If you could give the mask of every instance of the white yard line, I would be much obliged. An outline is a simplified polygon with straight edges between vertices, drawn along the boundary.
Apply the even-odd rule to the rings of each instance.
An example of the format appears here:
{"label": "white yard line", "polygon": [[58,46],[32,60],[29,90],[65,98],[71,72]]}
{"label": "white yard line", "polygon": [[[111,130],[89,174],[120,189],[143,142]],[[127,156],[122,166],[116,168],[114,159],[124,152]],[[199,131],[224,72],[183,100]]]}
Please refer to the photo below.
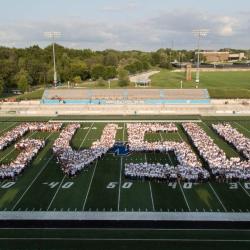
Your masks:
{"label": "white yard line", "polygon": [[93,122],[90,127],[83,140],[80,145],[78,149],[80,149],[85,141],[92,128],[94,124],[94,122]]}
{"label": "white yard line", "polygon": [[126,124],[124,122],[123,129],[123,139],[122,139],[124,143],[125,134],[125,130]]}
{"label": "white yard line", "polygon": [[208,182],[208,183],[214,194],[223,208],[226,213],[227,211],[227,210],[223,203],[219,197],[217,193],[210,182]]}
{"label": "white yard line", "polygon": [[180,187],[182,193],[186,204],[188,208],[189,212],[191,212],[191,209],[185,194],[183,189],[179,181],[178,182],[178,183]]}
{"label": "white yard line", "polygon": [[53,154],[44,165],[43,167],[36,176],[27,188],[22,195],[15,204],[12,208],[11,210],[13,211],[17,206],[28,191],[36,180],[37,180],[40,175],[45,169],[51,160],[52,160],[53,156]]}
{"label": "white yard line", "polygon": [[160,131],[161,142],[162,141],[163,143],[163,137]]}
{"label": "white yard line", "polygon": [[250,130],[248,129],[244,126],[238,123],[239,122],[233,122],[236,124],[244,130],[248,132],[249,134],[250,132]]}
{"label": "white yard line", "polygon": [[[191,209],[188,201],[184,191],[179,181],[178,180],[178,184],[180,188],[182,194],[187,207],[189,211],[190,213],[191,211]],[[170,156],[168,152],[167,153],[168,157],[172,165],[173,167],[174,165]],[[179,133],[178,131],[178,133],[179,137],[184,141],[183,139]]]}
{"label": "white yard line", "polygon": [[185,141],[179,132],[179,128],[177,131],[177,132],[180,138],[184,143]]}
{"label": "white yard line", "polygon": [[[98,161],[97,159],[94,170],[92,174],[91,180],[89,185],[87,194],[84,201],[83,208],[81,209],[84,209],[86,204],[86,200],[90,189],[90,187],[92,183],[93,177],[96,167]],[[91,125],[88,130],[88,131],[83,139],[83,140],[80,145],[79,147],[79,151],[80,149],[87,138],[87,137],[89,134],[91,130],[92,132],[92,128],[94,124],[94,123],[93,121]]]}
{"label": "white yard line", "polygon": [[[155,211],[154,199],[153,196],[151,184],[151,181],[149,181],[149,187],[151,200],[152,206],[153,211]],[[147,156],[145,152],[145,162],[147,162]]]}
{"label": "white yard line", "polygon": [[[149,185],[150,194],[152,206],[153,211],[155,211],[154,199],[153,196],[151,184],[151,181],[148,181]],[[147,156],[145,152],[145,162],[147,162]]]}
{"label": "white yard line", "polygon": [[151,183],[149,180],[149,186],[151,198],[152,206],[154,212],[155,210],[155,208],[153,195],[152,190]]}
{"label": "white yard line", "polygon": [[[120,210],[120,205],[121,189],[121,185],[122,173],[123,161],[123,157],[121,157],[120,164],[120,170],[119,181],[119,185],[118,198],[118,202],[117,206],[119,212]],[[125,132],[125,128],[126,126],[124,122],[123,127],[123,136],[122,140],[124,143]]]}
{"label": "white yard line", "polygon": [[[11,210],[13,211],[16,207],[27,192],[39,176],[47,166],[52,159],[53,157],[53,155],[52,155],[45,164],[33,180],[27,188],[22,195],[15,204],[12,208]],[[50,133],[50,135],[45,138],[45,141],[48,140],[48,139],[53,133],[54,132]]]}
{"label": "white yard line", "polygon": [[[15,149],[14,147],[10,152],[3,156],[0,161],[1,162],[12,153],[16,150]],[[36,131],[34,132],[30,135],[26,138],[28,139],[33,136],[38,132]],[[18,141],[20,139],[18,139],[14,142],[12,143],[15,144],[17,140]]]}
{"label": "white yard line", "polygon": [[249,193],[239,181],[239,184],[244,191],[245,191],[246,195],[250,198],[250,194]]}
{"label": "white yard line", "polygon": [[86,204],[87,200],[91,187],[92,183],[95,173],[98,162],[98,160],[96,160],[96,162],[93,173],[92,174],[91,180],[89,184],[88,190],[86,195],[82,209],[82,211],[84,211]]}
{"label": "white yard line", "polygon": [[53,203],[53,202],[55,199],[64,181],[66,177],[66,176],[65,174],[63,178],[60,183],[60,184],[57,189],[52,199],[47,208],[47,210],[48,212],[50,208]]}
{"label": "white yard line", "polygon": [[2,133],[7,130],[9,130],[9,128],[13,127],[18,123],[16,122],[13,123],[12,121],[12,124],[5,128],[1,130],[0,129],[0,133]]}
{"label": "white yard line", "polygon": [[123,157],[121,157],[120,165],[120,169],[119,184],[118,199],[118,203],[117,206],[119,212],[120,210],[120,204],[121,190],[121,186],[122,172],[123,161]]}

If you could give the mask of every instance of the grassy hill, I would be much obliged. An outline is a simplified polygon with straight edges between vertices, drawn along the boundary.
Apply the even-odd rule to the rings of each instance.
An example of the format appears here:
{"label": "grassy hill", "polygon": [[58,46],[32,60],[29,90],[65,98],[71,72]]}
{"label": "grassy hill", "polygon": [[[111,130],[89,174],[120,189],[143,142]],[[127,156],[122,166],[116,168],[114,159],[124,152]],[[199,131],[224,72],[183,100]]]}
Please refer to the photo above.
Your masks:
{"label": "grassy hill", "polygon": [[[211,98],[250,98],[250,72],[201,72],[199,88],[208,88]],[[152,87],[167,88],[180,88],[180,81],[183,80],[183,88],[195,88],[196,84],[195,83],[195,73],[193,73],[193,81],[189,82],[185,81],[185,72],[173,72],[166,70],[162,70],[161,72],[151,77],[152,81]]]}

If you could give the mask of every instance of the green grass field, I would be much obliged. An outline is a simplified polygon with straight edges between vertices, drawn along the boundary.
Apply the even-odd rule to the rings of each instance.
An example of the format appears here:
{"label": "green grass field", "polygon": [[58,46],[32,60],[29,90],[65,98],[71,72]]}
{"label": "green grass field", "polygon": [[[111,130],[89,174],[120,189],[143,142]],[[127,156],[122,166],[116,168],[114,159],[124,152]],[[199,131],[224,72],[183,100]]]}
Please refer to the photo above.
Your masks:
{"label": "green grass field", "polygon": [[39,88],[39,89],[29,92],[19,95],[10,94],[6,94],[0,95],[0,100],[4,98],[16,98],[17,101],[26,100],[36,100],[41,99],[44,91],[44,88]]}
{"label": "green grass field", "polygon": [[[102,159],[95,162],[86,170],[81,172],[79,176],[70,178],[63,174],[52,155],[52,145],[59,133],[47,133],[36,132],[25,135],[30,138],[43,138],[47,140],[46,146],[22,175],[13,180],[5,180],[0,182],[0,211],[105,211],[140,212],[150,211],[159,212],[177,211],[182,212],[250,212],[250,183],[217,183],[212,180],[208,183],[201,184],[179,183],[160,183],[153,181],[137,181],[124,178],[123,171],[125,162],[141,162],[146,160],[150,162],[166,162],[176,164],[176,157],[172,154],[138,153],[120,157],[109,154]],[[176,249],[219,249],[249,249],[250,230],[192,230],[114,229],[5,229],[0,228],[0,249],[121,249],[161,249],[165,248]],[[237,156],[238,152],[219,137],[211,128],[211,123],[226,120],[246,136],[250,138],[250,118],[244,117],[205,117],[200,125],[229,156]],[[73,138],[72,145],[75,149],[87,148],[99,138],[106,123],[101,121],[92,123],[85,120]],[[146,134],[146,140],[155,141],[160,139],[190,142],[181,127],[181,120],[177,123],[178,133],[168,134],[164,133]],[[8,120],[0,121],[0,136],[28,118]],[[1,163],[7,163],[14,159],[18,154],[13,145],[0,152]],[[119,123],[119,128],[116,141],[127,141],[126,122]],[[164,117],[168,120],[176,117]]]}
{"label": "green grass field", "polygon": [[[199,88],[203,88],[208,89],[209,93],[212,98],[250,98],[250,72],[200,72],[200,81]],[[151,77],[152,81],[152,87],[169,88],[180,88],[181,86],[180,81],[183,80],[183,88],[196,88],[195,79],[195,73],[193,73],[193,81],[189,82],[185,81],[185,73],[179,72],[172,72],[167,70],[163,70],[159,73]]]}
{"label": "green grass field", "polygon": [[[51,148],[54,140],[58,137],[58,133],[47,133],[36,132],[25,135],[30,138],[43,138],[47,140],[47,145],[39,154],[33,162],[31,166],[26,169],[24,173],[15,180],[3,180],[0,185],[0,210],[39,211],[122,211],[193,211],[248,212],[250,208],[250,191],[247,184],[237,183],[237,189],[233,189],[230,183],[219,184],[213,181],[203,184],[175,183],[160,183],[152,181],[134,181],[124,178],[123,171],[125,162],[159,162],[176,164],[176,159],[173,154],[141,153],[133,153],[126,157],[116,157],[108,153],[103,159],[91,165],[86,171],[82,171],[80,175],[74,178],[70,178],[64,175],[53,157]],[[106,123],[101,122],[95,123],[83,122],[72,141],[73,148],[79,149],[90,147],[92,143],[99,138]],[[235,149],[230,146],[213,132],[210,126],[213,121],[209,120],[199,124],[229,156],[239,156]],[[182,129],[180,123],[176,123],[179,129],[178,133],[170,134],[161,133],[155,134],[148,134],[146,140],[153,141],[162,139],[180,141],[184,140],[188,142],[188,138]],[[18,154],[13,145],[0,152],[1,163],[7,163],[14,159]],[[232,125],[250,138],[250,119],[240,121],[231,121]],[[120,123],[116,140],[127,141],[126,123]],[[0,136],[15,126],[19,122],[0,122]]]}

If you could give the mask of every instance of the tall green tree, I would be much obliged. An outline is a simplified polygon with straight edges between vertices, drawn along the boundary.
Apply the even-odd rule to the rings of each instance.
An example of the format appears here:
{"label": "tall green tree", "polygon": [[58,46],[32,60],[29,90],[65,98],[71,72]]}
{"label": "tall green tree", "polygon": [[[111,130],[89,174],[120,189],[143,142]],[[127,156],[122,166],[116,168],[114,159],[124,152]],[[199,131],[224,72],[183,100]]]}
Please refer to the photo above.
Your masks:
{"label": "tall green tree", "polygon": [[117,76],[117,72],[116,67],[112,66],[109,66],[105,68],[104,75],[104,79],[106,80],[115,78]]}
{"label": "tall green tree", "polygon": [[29,91],[30,84],[31,80],[29,75],[27,71],[21,70],[17,75],[16,77],[18,89],[19,88],[23,93]]}
{"label": "tall green tree", "polygon": [[106,56],[105,54],[104,61],[104,65],[108,66],[112,66],[116,67],[118,65],[119,61],[117,53],[113,52],[109,52]]}
{"label": "tall green tree", "polygon": [[124,69],[120,69],[122,70],[119,70],[118,75],[118,83],[120,87],[124,87],[129,85],[130,81],[128,71]]}
{"label": "tall green tree", "polygon": [[91,71],[91,78],[94,80],[96,80],[100,78],[101,76],[101,78],[105,78],[105,67],[102,65],[97,65],[93,67]]}

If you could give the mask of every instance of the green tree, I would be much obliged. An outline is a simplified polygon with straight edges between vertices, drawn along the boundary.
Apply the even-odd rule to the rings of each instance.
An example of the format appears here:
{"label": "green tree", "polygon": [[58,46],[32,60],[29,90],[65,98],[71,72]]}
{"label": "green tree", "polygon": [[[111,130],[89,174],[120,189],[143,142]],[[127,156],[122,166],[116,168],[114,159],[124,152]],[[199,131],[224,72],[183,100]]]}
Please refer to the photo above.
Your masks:
{"label": "green tree", "polygon": [[166,61],[167,62],[161,63],[160,67],[166,69],[172,70],[173,68],[172,64],[171,63]]}
{"label": "green tree", "polygon": [[122,70],[119,70],[118,75],[118,83],[120,87],[124,87],[129,85],[130,81],[128,71],[124,69],[120,69]]}
{"label": "green tree", "polygon": [[49,83],[53,83],[54,79],[54,70],[55,69],[51,68],[47,71],[46,76],[48,84]]}
{"label": "green tree", "polygon": [[117,66],[119,62],[118,58],[117,53],[113,52],[108,52],[108,53],[104,58],[104,64],[107,66],[115,66],[115,67]]}
{"label": "green tree", "polygon": [[21,70],[17,75],[16,80],[17,78],[17,85],[21,92],[22,91],[23,93],[28,91],[30,86],[29,84],[30,80],[30,78],[27,72],[23,70]]}
{"label": "green tree", "polygon": [[100,77],[105,78],[105,67],[102,65],[97,65],[93,67],[91,71],[91,78],[94,80],[96,80],[100,78]]}
{"label": "green tree", "polygon": [[4,82],[2,78],[0,78],[0,97],[2,95],[4,88]]}
{"label": "green tree", "polygon": [[71,61],[70,65],[70,69],[71,79],[72,79],[77,76],[80,76],[82,80],[84,80],[88,79],[90,75],[88,69],[87,70],[87,65],[82,61],[78,59],[75,59]]}
{"label": "green tree", "polygon": [[127,65],[123,68],[126,70],[131,74],[135,74],[137,72],[137,68],[136,68],[135,64],[131,64]]}
{"label": "green tree", "polygon": [[150,66],[148,62],[147,61],[144,61],[143,63],[142,61],[143,69],[144,70],[146,71],[150,69]]}
{"label": "green tree", "polygon": [[73,82],[77,84],[77,83],[81,83],[82,81],[81,77],[80,76],[76,76],[73,78]]}
{"label": "green tree", "polygon": [[143,65],[140,61],[136,61],[135,63],[134,61],[134,66],[136,70],[136,72],[141,72],[143,69]]}
{"label": "green tree", "polygon": [[105,80],[112,79],[116,77],[117,76],[117,72],[116,67],[112,66],[109,66],[105,68],[104,77]]}

